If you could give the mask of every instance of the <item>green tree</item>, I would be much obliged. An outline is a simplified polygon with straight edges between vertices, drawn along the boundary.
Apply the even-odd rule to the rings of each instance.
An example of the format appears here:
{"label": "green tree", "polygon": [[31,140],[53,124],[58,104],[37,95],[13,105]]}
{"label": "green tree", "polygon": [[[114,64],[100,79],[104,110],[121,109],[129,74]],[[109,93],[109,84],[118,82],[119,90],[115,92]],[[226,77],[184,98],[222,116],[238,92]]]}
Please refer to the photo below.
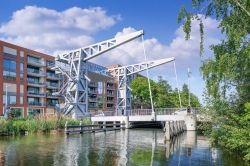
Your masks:
{"label": "green tree", "polygon": [[210,16],[215,18],[220,22],[219,26],[225,37],[219,44],[210,46],[215,56],[212,58],[204,61],[201,67],[203,77],[206,83],[207,103],[207,107],[213,117],[213,121],[219,128],[212,131],[211,135],[217,143],[232,150],[236,150],[245,154],[245,159],[250,161],[250,145],[245,142],[250,142],[249,138],[249,130],[246,129],[246,123],[249,116],[249,109],[246,103],[250,101],[250,48],[249,44],[250,20],[250,0],[192,0],[193,11],[189,12],[183,6],[179,13],[178,20],[179,22],[184,21],[183,29],[186,34],[186,39],[190,39],[190,33],[192,29],[191,24],[191,19],[196,19],[200,21],[200,30],[201,42],[200,44],[201,56],[203,51],[203,29],[202,14],[206,17]]}
{"label": "green tree", "polygon": [[[177,89],[173,90],[166,80],[164,80],[160,75],[157,82],[150,80],[151,87],[154,105],[157,108],[175,108],[179,107],[179,102],[178,91]],[[137,77],[136,79],[132,80],[131,85],[133,100],[134,102],[141,103],[141,105],[150,105],[150,97],[149,92],[148,81],[146,78],[142,77]],[[183,90],[181,93],[182,100],[184,99],[184,105],[186,108],[188,101],[188,96],[189,90],[186,84],[183,85]],[[200,107],[200,104],[198,99],[195,95],[191,93],[190,96],[191,106],[194,107]]]}
{"label": "green tree", "polygon": [[[182,106],[185,107],[189,106],[188,105],[189,95],[189,89],[187,85],[188,84],[183,84],[182,90],[181,93]],[[201,107],[201,105],[197,96],[196,96],[192,93],[190,91],[190,106],[193,107]]]}
{"label": "green tree", "polygon": [[[130,84],[131,92],[132,96],[134,101],[141,104],[141,105],[143,109],[143,105],[150,105],[150,96],[148,84],[148,80],[146,78],[142,77],[137,77],[137,78],[131,81],[131,86]],[[150,80],[151,87],[153,100],[156,98],[156,85],[154,81]]]}
{"label": "green tree", "polygon": [[176,106],[174,100],[176,99],[174,98],[173,97],[173,92],[172,87],[168,84],[169,83],[160,76],[158,78],[158,82],[156,83],[157,91],[156,97],[155,106],[157,108],[169,108],[174,107]]}

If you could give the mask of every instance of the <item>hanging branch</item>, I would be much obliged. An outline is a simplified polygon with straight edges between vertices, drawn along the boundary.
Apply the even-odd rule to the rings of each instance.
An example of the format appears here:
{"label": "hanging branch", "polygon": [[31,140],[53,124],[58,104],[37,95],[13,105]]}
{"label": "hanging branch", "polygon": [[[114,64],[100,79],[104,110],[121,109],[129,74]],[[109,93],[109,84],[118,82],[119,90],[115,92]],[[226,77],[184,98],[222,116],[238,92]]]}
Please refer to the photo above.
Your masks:
{"label": "hanging branch", "polygon": [[238,0],[233,0],[236,4],[237,5],[244,11],[245,11],[248,16],[250,17],[250,13],[240,4]]}

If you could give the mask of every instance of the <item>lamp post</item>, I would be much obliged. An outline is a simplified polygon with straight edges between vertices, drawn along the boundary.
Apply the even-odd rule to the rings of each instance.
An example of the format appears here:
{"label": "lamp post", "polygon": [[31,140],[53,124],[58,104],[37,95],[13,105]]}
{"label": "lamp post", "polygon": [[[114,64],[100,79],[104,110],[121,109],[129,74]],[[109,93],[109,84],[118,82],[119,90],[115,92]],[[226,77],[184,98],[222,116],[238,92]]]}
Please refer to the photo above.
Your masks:
{"label": "lamp post", "polygon": [[190,108],[190,74],[191,76],[190,68],[188,68],[188,90],[189,88],[188,94],[189,92],[188,97],[188,105]]}
{"label": "lamp post", "polygon": [[6,94],[5,95],[5,101],[6,99],[5,104],[5,110],[4,117],[7,118],[8,116],[7,112],[8,114],[8,86],[11,86],[7,84],[6,83],[5,90]]}

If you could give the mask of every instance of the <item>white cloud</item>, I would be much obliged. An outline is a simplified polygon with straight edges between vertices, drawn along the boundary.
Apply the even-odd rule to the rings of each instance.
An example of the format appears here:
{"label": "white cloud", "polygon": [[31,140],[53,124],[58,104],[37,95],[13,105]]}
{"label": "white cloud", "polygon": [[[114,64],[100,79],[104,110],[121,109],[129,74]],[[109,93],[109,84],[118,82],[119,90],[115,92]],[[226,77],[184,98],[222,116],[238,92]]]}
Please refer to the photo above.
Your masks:
{"label": "white cloud", "polygon": [[[185,83],[187,84],[187,68],[190,68],[192,72],[192,76],[190,80],[191,87],[191,91],[198,95],[201,98],[204,86],[204,82],[201,77],[200,70],[201,61],[212,55],[211,51],[209,48],[210,44],[215,44],[219,42],[221,38],[220,29],[218,29],[219,22],[211,18],[203,18],[204,28],[204,54],[201,58],[199,53],[200,49],[200,36],[199,23],[196,19],[192,21],[192,28],[191,37],[189,41],[185,40],[185,34],[183,31],[181,26],[177,29],[175,33],[175,37],[170,44],[164,44],[159,41],[155,38],[145,39],[144,42],[147,56],[149,60],[159,59],[164,58],[175,57],[176,59],[175,63],[176,63],[177,72],[179,83],[179,87]],[[137,63],[144,61],[143,44],[141,38],[136,40],[128,43],[110,52],[95,59],[94,62],[99,63],[97,64],[107,65],[116,63],[124,65],[132,64]],[[163,76],[163,78],[168,80],[174,87],[176,87],[175,74],[174,75],[173,63],[158,67],[154,69],[150,70],[150,77],[156,80],[158,76]],[[122,32],[118,32],[117,35],[121,35],[130,33],[136,31],[133,27],[127,27],[129,28],[124,28]]]}
{"label": "white cloud", "polygon": [[[149,60],[162,58],[175,57],[176,59],[176,63],[180,65],[184,68],[186,68],[196,64],[200,62],[201,60],[199,53],[200,47],[200,41],[199,22],[195,20],[192,23],[192,31],[190,40],[185,40],[185,35],[183,31],[181,26],[177,29],[175,33],[175,37],[169,45],[164,44],[160,42],[155,38],[145,39],[144,42],[147,56]],[[136,63],[144,61],[143,44],[141,39],[137,39],[122,46],[95,60],[97,62],[102,62],[100,63],[106,62],[105,65],[110,64],[117,63],[125,65],[130,64]],[[218,38],[219,31],[218,26],[219,25],[217,21],[211,18],[205,18],[204,21],[204,28],[205,26],[204,35],[204,39],[205,39],[204,43],[205,51],[204,55],[206,56],[211,53],[209,50],[209,46],[212,44],[218,43],[220,38]],[[122,32],[117,32],[116,36],[128,34],[136,31],[133,27],[128,27],[124,28]],[[104,59],[109,59],[105,61]]]}
{"label": "white cloud", "polygon": [[106,29],[114,25],[118,21],[120,20],[120,16],[108,16],[105,10],[99,7],[89,8],[85,9],[74,7],[68,9],[60,12],[55,10],[33,6],[28,6],[23,9],[17,11],[13,13],[11,20],[1,25],[0,30],[1,39],[7,41],[33,49],[52,54],[54,51],[63,50],[74,49],[88,44],[93,43],[94,39],[93,39],[92,35],[101,30]]}
{"label": "white cloud", "polygon": [[[94,36],[97,32],[108,28],[112,26],[121,19],[119,15],[113,16],[109,16],[104,9],[97,7],[84,9],[82,8],[75,7],[62,11],[58,11],[50,9],[32,6],[28,6],[23,9],[17,11],[13,13],[11,20],[5,23],[0,26],[0,39],[7,41],[29,48],[51,54],[60,52],[66,50],[75,49],[95,42]],[[193,74],[192,75],[191,84],[196,86],[191,86],[191,90],[200,96],[201,96],[203,85],[199,70],[200,65],[202,60],[199,54],[200,37],[199,32],[199,22],[196,20],[192,20],[192,28],[191,39],[187,41],[185,39],[185,35],[181,26],[176,30],[174,39],[168,44],[164,44],[155,38],[144,39],[144,42],[147,56],[149,60],[172,57],[176,57],[176,63],[179,80],[181,86],[186,80],[186,70],[189,66]],[[115,49],[114,50],[94,59],[93,61],[101,65],[120,64],[125,65],[137,63],[144,61],[143,48],[142,40],[139,38]],[[211,52],[209,49],[209,45],[218,43],[221,37],[218,27],[219,22],[209,17],[205,19],[202,15],[203,19],[204,25],[204,37],[205,57],[211,56]],[[162,76],[174,85],[175,81],[174,73],[172,64],[168,64],[154,69],[150,71],[150,77],[156,79],[158,75]],[[116,36],[130,33],[136,31],[133,27],[128,27],[117,33]]]}

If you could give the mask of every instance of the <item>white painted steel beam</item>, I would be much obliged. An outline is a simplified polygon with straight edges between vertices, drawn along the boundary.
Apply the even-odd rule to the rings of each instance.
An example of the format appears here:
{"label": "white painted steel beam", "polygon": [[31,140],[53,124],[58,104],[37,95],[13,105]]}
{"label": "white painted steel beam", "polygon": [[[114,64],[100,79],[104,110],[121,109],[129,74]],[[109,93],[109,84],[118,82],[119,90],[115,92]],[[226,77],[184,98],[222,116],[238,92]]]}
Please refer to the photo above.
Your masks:
{"label": "white painted steel beam", "polygon": [[173,56],[172,58],[168,58],[150,61],[140,63],[131,65],[114,68],[109,70],[113,76],[117,78],[118,80],[117,98],[116,111],[116,115],[130,115],[131,113],[132,108],[131,99],[131,92],[130,85],[131,77],[132,75],[158,66],[161,65],[168,63],[175,60],[175,59]]}
{"label": "white painted steel beam", "polygon": [[[63,113],[67,115],[72,115],[73,118],[77,118],[79,119],[85,117],[83,116],[88,116],[88,82],[90,81],[87,76],[88,73],[87,68],[87,61],[96,57],[102,54],[119,46],[137,38],[144,34],[142,30],[126,35],[117,37],[95,44],[85,47],[70,51],[60,54],[55,58],[59,65],[59,62],[65,63],[64,67],[58,65],[55,68],[57,72],[63,74],[64,78],[61,84],[61,88],[58,93],[64,97],[65,103],[61,108]],[[67,69],[63,69],[67,67]]]}

